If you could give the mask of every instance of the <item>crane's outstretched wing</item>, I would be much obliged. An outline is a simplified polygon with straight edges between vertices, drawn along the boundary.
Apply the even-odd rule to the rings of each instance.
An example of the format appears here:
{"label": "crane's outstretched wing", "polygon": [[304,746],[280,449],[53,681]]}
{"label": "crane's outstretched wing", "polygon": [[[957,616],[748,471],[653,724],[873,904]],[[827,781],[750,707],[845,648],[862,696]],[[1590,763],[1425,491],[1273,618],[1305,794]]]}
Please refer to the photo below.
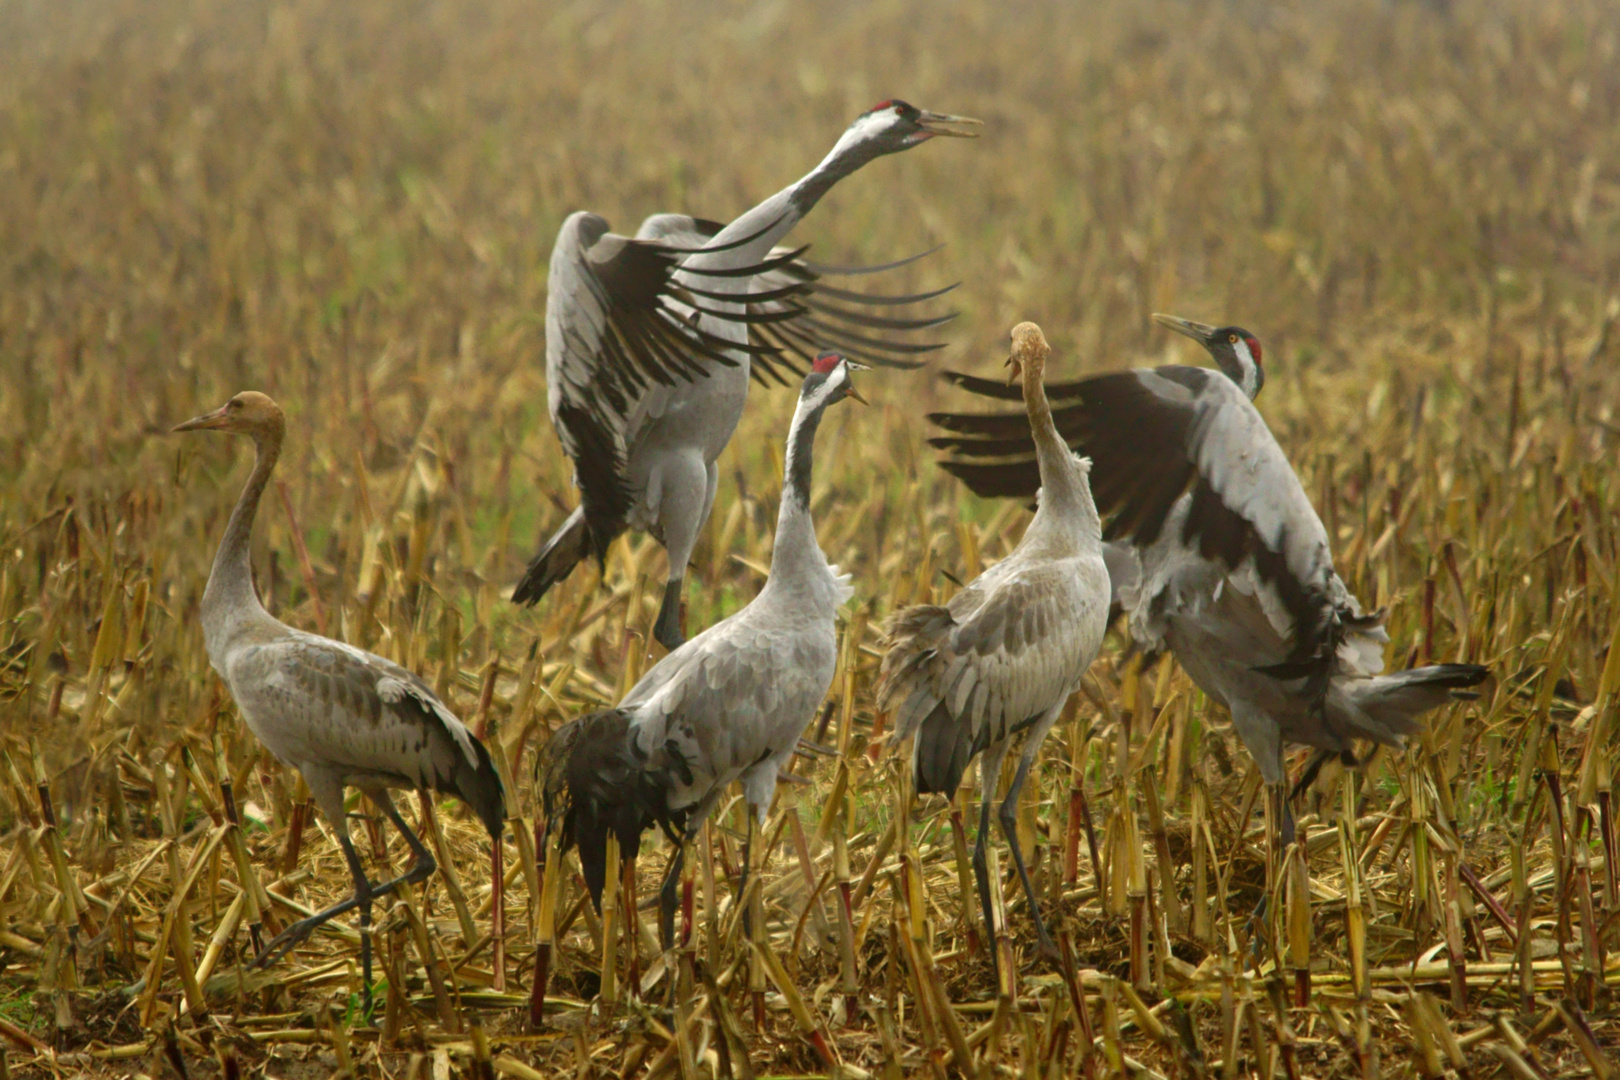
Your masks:
{"label": "crane's outstretched wing", "polygon": [[[780,264],[757,275],[750,284],[747,322],[753,346],[751,375],[763,385],[788,385],[791,378],[802,378],[818,351],[831,348],[853,359],[879,366],[914,368],[923,363],[918,357],[943,347],[943,343],[905,339],[953,320],[957,312],[907,317],[882,313],[878,309],[907,307],[938,299],[956,288],[955,284],[915,294],[884,294],[858,291],[831,285],[826,278],[870,275],[897,269],[921,259],[933,251],[876,266],[833,266],[818,264],[802,258],[803,249],[777,247],[767,261]],[[644,221],[636,236],[685,249],[700,248],[724,227],[720,222],[674,214],[659,214]]]}
{"label": "crane's outstretched wing", "polygon": [[[1049,398],[1073,403],[1054,410],[1054,422],[1072,449],[1093,459],[1093,494],[1100,511],[1109,518],[1104,537],[1146,548],[1157,539],[1175,502],[1191,488],[1191,504],[1182,528],[1183,541],[1234,571],[1248,558],[1293,622],[1289,659],[1271,671],[1282,678],[1313,677],[1318,698],[1324,692],[1344,630],[1360,618],[1334,568],[1327,535],[1288,461],[1260,414],[1236,384],[1219,372],[1197,367],[1168,366],[1106,374],[1048,387]],[[930,443],[957,456],[940,464],[981,496],[1032,498],[1040,480],[1024,414],[1001,414],[932,414],[931,421],[953,434],[931,438]],[[952,373],[947,379],[979,396],[1006,400],[1020,392],[990,381]]]}
{"label": "crane's outstretched wing", "polygon": [[[696,379],[720,366],[737,366],[737,353],[761,353],[757,346],[721,338],[702,325],[701,313],[744,323],[749,316],[716,310],[696,290],[678,285],[674,275],[681,262],[704,243],[684,247],[665,241],[624,237],[610,232],[605,218],[578,211],[564,221],[552,251],[548,278],[546,375],[549,412],[565,452],[575,463],[592,547],[600,558],[608,542],[622,530],[634,502],[627,475],[627,426],[638,402],[651,385],[673,386]],[[738,270],[710,271],[705,276],[752,275],[769,272],[799,254],[790,252]],[[746,292],[730,302],[751,298]]]}

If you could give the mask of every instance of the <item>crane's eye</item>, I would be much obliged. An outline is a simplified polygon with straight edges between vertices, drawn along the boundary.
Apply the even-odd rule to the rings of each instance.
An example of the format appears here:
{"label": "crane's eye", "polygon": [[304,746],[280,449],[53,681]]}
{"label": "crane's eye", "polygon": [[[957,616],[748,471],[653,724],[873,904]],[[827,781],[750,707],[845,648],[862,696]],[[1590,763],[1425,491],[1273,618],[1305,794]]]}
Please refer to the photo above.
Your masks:
{"label": "crane's eye", "polygon": [[238,399],[233,399],[228,403],[228,408],[232,410],[238,410],[243,407],[243,403]]}
{"label": "crane's eye", "polygon": [[1229,343],[1235,345],[1239,339],[1237,333],[1230,333],[1228,336]]}

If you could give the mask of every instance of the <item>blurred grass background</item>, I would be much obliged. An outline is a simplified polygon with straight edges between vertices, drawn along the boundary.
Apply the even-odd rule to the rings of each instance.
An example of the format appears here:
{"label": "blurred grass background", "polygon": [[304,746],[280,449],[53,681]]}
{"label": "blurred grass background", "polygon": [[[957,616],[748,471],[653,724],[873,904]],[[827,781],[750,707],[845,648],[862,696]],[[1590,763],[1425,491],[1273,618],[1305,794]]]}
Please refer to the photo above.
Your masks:
{"label": "blurred grass background", "polygon": [[[961,280],[939,365],[993,371],[1014,321],[1037,319],[1056,346],[1052,377],[1193,356],[1149,324],[1151,310],[1251,328],[1265,345],[1268,381],[1260,403],[1335,537],[1341,572],[1369,606],[1393,604],[1393,657],[1491,662],[1504,684],[1471,715],[1467,755],[1446,758],[1447,782],[1483,785],[1520,744],[1540,688],[1562,678],[1577,709],[1597,695],[1615,611],[1620,240],[1620,26],[1609,3],[1256,3],[620,3],[13,0],[0,5],[0,704],[12,736],[37,735],[66,813],[94,799],[109,745],[150,761],[222,708],[194,616],[215,545],[245,469],[245,447],[162,433],[246,387],[270,392],[290,415],[284,501],[272,491],[260,515],[256,567],[273,612],[398,657],[432,675],[465,715],[494,669],[493,715],[519,758],[533,729],[610,699],[644,661],[628,643],[649,623],[663,559],[639,537],[614,548],[603,593],[585,569],[531,613],[502,600],[528,555],[576,501],[543,405],[545,261],[562,217],[588,207],[626,232],[658,210],[728,219],[809,170],[857,114],[887,96],[987,121],[978,143],[940,142],[873,164],[837,187],[793,237],[823,262],[878,262],[945,244],[908,273],[916,284]],[[923,412],[943,399],[929,373],[871,373],[861,384],[878,408],[841,410],[823,431],[815,507],[828,555],[854,573],[862,639],[894,604],[929,595],[1017,538],[1021,515],[968,498],[929,464]],[[791,391],[756,391],[722,467],[720,497],[688,591],[694,632],[752,597],[768,552]],[[1590,708],[1563,747],[1578,765]],[[307,577],[293,556],[293,519],[311,555]]]}

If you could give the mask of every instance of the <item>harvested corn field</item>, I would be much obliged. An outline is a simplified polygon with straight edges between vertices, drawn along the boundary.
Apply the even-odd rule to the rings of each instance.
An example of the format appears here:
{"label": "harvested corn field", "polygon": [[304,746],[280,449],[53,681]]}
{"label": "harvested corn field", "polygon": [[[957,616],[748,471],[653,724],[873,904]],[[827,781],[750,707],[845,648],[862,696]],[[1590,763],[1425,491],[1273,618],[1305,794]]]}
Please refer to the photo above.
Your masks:
{"label": "harvested corn field", "polygon": [[[1604,4],[1369,3],[842,4],[189,3],[0,4],[0,1020],[0,1076],[941,1076],[1613,1076],[1620,1057],[1620,899],[1611,775],[1620,680],[1620,144],[1620,31]],[[1045,375],[1061,422],[1061,383],[1137,367],[1216,362],[1149,319],[1157,311],[1253,332],[1265,392],[1252,396],[1331,544],[1332,566],[1366,613],[1387,609],[1385,669],[1481,664],[1489,677],[1428,712],[1402,748],[1362,741],[1279,804],[1227,709],[1120,615],[1041,746],[1010,821],[1057,955],[1045,955],[1000,822],[987,821],[988,930],[971,854],[981,821],[973,771],[951,793],[923,795],[878,692],[889,618],[910,604],[947,604],[1014,551],[1032,519],[1027,498],[981,498],[939,465],[929,413],[985,411],[945,370],[1005,382],[1010,328],[1034,319],[1052,345]],[[589,208],[627,234],[657,211],[729,221],[813,168],[864,110],[894,93],[983,127],[864,165],[784,241],[824,266],[869,266],[932,252],[849,287],[928,300],[921,369],[856,371],[860,405],[827,409],[811,472],[785,469],[802,376],[752,388],[678,592],[689,637],[745,609],[768,580],[783,499],[799,498],[854,593],[835,615],[830,681],[752,834],[742,787],[726,787],[691,839],[673,949],[661,943],[660,883],[675,846],[653,827],[593,905],[579,857],[544,827],[543,762],[554,731],[621,701],[667,651],[654,635],[671,568],[661,539],[631,528],[525,608],[512,587],[581,499],[546,401],[548,258],[569,213]],[[276,399],[286,427],[247,558],[267,619],[362,648],[411,672],[392,700],[441,701],[479,741],[505,791],[498,859],[483,821],[453,794],[394,796],[439,871],[374,901],[368,932],[345,910],[271,966],[254,963],[288,926],[356,894],[339,827],[245,722],[241,694],[211,667],[205,583],[251,460],[247,440],[169,432],[248,389]],[[408,872],[415,856],[375,802],[351,786],[344,806],[359,865],[374,884]],[[1283,762],[1294,782],[1314,756],[1294,745]]]}

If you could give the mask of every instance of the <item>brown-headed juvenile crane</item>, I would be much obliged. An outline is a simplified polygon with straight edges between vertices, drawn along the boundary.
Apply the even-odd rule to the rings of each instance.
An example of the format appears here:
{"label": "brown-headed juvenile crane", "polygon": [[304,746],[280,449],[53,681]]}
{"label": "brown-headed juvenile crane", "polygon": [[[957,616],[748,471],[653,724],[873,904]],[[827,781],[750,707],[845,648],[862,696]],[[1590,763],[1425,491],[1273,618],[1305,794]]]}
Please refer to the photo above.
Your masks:
{"label": "brown-headed juvenile crane", "polygon": [[[740,779],[748,808],[749,831],[742,862],[746,885],[752,836],[767,814],[778,777],[830,687],[836,664],[836,611],[852,594],[847,577],[829,565],[818,543],[810,513],[812,454],[817,428],[827,407],[847,397],[862,400],[851,383],[851,369],[861,366],[829,351],[818,356],[804,381],[787,440],[784,479],[771,567],[763,590],[743,609],[693,637],[654,665],[615,708],[585,715],[558,729],[541,753],[540,769],[547,828],[560,827],[561,849],[577,844],[587,886],[598,906],[605,881],[607,838],[613,832],[625,860],[636,852],[642,832],[657,823],[676,841],[694,835],[727,787]],[[661,889],[661,934],[667,946],[672,936],[675,891],[682,864],[678,846]]]}
{"label": "brown-headed juvenile crane", "polygon": [[1099,651],[1107,626],[1110,586],[1102,551],[1100,523],[1089,481],[1091,462],[1070,452],[1056,429],[1042,380],[1050,349],[1035,323],[1016,325],[1009,365],[1019,377],[1039,473],[1038,507],[1016,550],[965,587],[944,606],[917,605],[895,614],[886,628],[888,646],[877,694],[879,707],[894,710],[896,739],[914,736],[913,761],[916,791],[953,796],[972,757],[979,755],[981,805],[973,861],[989,941],[995,938],[989,878],[985,854],[992,805],[1005,755],[1016,739],[1023,738],[1019,765],[998,814],[1035,923],[1041,953],[1054,957],[1057,952],[1045,927],[1017,837],[1017,801],[1042,742]]}
{"label": "brown-headed juvenile crane", "polygon": [[813,171],[724,226],[669,213],[647,219],[635,239],[613,234],[602,217],[579,211],[565,219],[552,251],[548,281],[546,378],[549,414],[563,448],[574,463],[581,503],[534,557],[513,592],[514,603],[533,604],[588,556],[604,559],[609,543],[628,528],[651,531],[668,551],[668,580],[653,636],[670,650],[682,643],[681,593],[686,567],[716,494],[719,458],[741,418],[751,378],[782,377],[776,368],[790,351],[809,359],[811,341],[873,363],[912,367],[904,358],[939,346],[873,338],[871,331],[922,331],[950,317],[903,319],[872,313],[872,305],[906,304],[940,295],[873,296],[831,287],[820,281],[815,267],[797,260],[804,249],[777,251],[776,246],[838,181],[881,156],[909,149],[937,136],[972,136],[978,121],[921,110],[903,101],[885,101],[858,117]]}
{"label": "brown-headed juvenile crane", "polygon": [[[1484,681],[1488,671],[1473,664],[1439,664],[1383,675],[1384,612],[1365,614],[1334,569],[1328,535],[1280,446],[1252,402],[1264,384],[1261,345],[1250,331],[1155,314],[1157,323],[1201,343],[1220,370],[1174,365],[1101,374],[1051,388],[1054,399],[1074,402],[1057,409],[1057,423],[1071,447],[1095,460],[1097,504],[1109,518],[1106,549],[1116,602],[1125,610],[1134,640],[1155,652],[1169,649],[1200,689],[1229,710],[1235,730],[1260,767],[1279,827],[1275,839],[1285,846],[1294,838],[1282,753],[1285,741],[1317,748],[1295,791],[1332,755],[1354,764],[1353,738],[1398,747],[1418,726],[1418,717]],[[1014,414],[936,414],[930,419],[954,434],[930,441],[957,456],[940,464],[980,495],[1028,497],[1037,485],[1037,462]],[[952,374],[949,379],[982,397],[1008,397],[995,382]]]}
{"label": "brown-headed juvenile crane", "polygon": [[[219,431],[250,436],[256,448],[256,463],[231,515],[201,601],[201,622],[209,660],[232,694],[249,729],[278,760],[302,773],[311,793],[333,827],[354,880],[355,896],[287,927],[258,958],[260,967],[272,964],[332,918],[359,907],[365,996],[369,1007],[371,980],[370,918],[372,899],[427,878],[437,868],[435,859],[396,811],[388,789],[401,788],[454,793],[471,807],[498,846],[505,814],[503,786],[487,750],[418,676],[388,660],[342,643],[288,627],[266,612],[254,590],[250,561],[250,541],[257,508],[279,456],[286,427],[283,412],[269,396],[248,390],[233,396],[223,407],[176,426],[174,432]],[[415,860],[411,869],[396,879],[376,884],[369,881],[349,835],[343,795],[345,786],[359,787],[385,814],[408,843]]]}

